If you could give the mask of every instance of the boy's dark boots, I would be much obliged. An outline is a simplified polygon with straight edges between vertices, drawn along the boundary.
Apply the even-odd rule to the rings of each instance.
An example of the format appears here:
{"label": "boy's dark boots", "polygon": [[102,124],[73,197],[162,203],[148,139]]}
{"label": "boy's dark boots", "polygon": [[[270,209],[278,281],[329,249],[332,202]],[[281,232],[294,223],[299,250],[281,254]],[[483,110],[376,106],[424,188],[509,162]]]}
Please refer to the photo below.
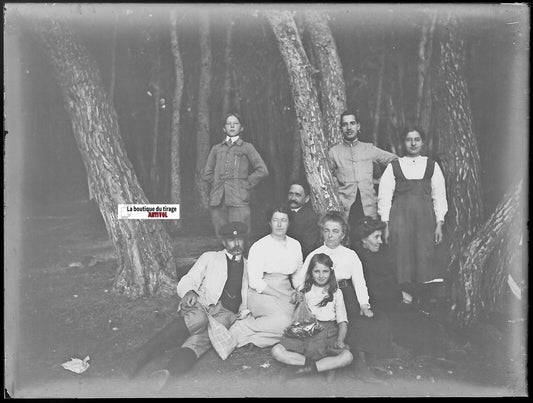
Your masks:
{"label": "boy's dark boots", "polygon": [[130,375],[130,379],[134,379],[149,362],[167,350],[181,346],[189,336],[189,332],[184,320],[183,317],[180,316],[167,325],[157,333],[147,342],[140,348],[136,359],[134,368]]}

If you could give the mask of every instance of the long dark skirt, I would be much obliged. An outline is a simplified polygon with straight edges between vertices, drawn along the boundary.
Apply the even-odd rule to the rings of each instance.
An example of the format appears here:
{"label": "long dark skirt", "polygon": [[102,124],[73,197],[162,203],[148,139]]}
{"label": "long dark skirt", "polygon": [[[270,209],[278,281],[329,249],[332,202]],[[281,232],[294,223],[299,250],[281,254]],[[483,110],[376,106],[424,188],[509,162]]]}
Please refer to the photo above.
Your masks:
{"label": "long dark skirt", "polygon": [[341,289],[342,290],[348,316],[348,330],[345,342],[349,345],[352,351],[360,351],[368,353],[375,354],[380,357],[392,357],[392,338],[389,319],[385,312],[378,309],[372,308],[374,316],[370,318],[360,315],[360,306],[353,286],[349,286]]}

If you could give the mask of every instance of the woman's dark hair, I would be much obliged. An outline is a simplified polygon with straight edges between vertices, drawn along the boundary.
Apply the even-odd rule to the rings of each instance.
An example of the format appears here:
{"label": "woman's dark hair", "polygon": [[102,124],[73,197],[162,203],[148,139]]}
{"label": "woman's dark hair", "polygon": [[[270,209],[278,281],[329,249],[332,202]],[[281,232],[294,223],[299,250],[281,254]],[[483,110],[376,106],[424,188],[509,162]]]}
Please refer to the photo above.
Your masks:
{"label": "woman's dark hair", "polygon": [[322,307],[333,301],[334,295],[338,287],[336,278],[333,267],[333,262],[327,254],[323,253],[319,253],[314,255],[311,259],[307,270],[303,288],[302,289],[303,292],[306,293],[310,290],[314,282],[312,275],[312,271],[317,264],[322,264],[325,266],[330,268],[330,276],[328,282],[328,295],[326,295],[322,301],[317,304],[318,307]]}
{"label": "woman's dark hair", "polygon": [[345,219],[344,218],[343,214],[337,211],[329,211],[324,214],[319,220],[318,224],[321,230],[324,226],[326,222],[330,221],[335,222],[340,224],[344,235],[348,234],[349,227]]}
{"label": "woman's dark hair", "polygon": [[244,126],[243,121],[240,115],[237,113],[230,112],[225,114],[223,120],[223,126],[225,126],[228,118],[231,116],[232,116],[236,117],[241,125],[242,126]]}
{"label": "woman's dark hair", "polygon": [[353,238],[353,241],[360,242],[367,237],[376,231],[382,230],[386,227],[385,223],[379,220],[373,218],[369,216],[365,216],[356,222],[354,226],[353,230],[351,234]]}
{"label": "woman's dark hair", "polygon": [[419,133],[421,138],[424,143],[426,139],[426,137],[425,133],[422,128],[416,125],[409,124],[401,130],[401,135],[400,137],[402,141],[405,141],[405,139],[408,133],[415,131]]}
{"label": "woman's dark hair", "polygon": [[287,215],[290,221],[290,219],[289,215],[290,209],[286,204],[279,204],[275,206],[268,209],[266,213],[266,221],[268,225],[271,221],[274,214],[274,213],[279,212]]}

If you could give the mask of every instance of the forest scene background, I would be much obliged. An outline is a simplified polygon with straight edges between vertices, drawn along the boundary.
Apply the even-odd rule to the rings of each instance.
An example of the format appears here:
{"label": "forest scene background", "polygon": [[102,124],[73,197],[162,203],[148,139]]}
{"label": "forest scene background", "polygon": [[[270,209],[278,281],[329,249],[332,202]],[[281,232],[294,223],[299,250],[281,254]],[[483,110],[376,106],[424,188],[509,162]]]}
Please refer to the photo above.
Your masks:
{"label": "forest scene background", "polygon": [[[227,111],[238,111],[244,119],[244,139],[252,143],[264,159],[271,174],[253,190],[251,199],[253,238],[264,235],[263,213],[270,204],[285,200],[290,180],[306,178],[301,130],[302,122],[290,88],[293,84],[265,5],[178,5],[109,4],[59,5],[28,8],[11,8],[5,29],[6,40],[13,40],[4,78],[8,101],[16,98],[15,115],[6,116],[8,161],[10,155],[9,136],[18,133],[21,150],[20,157],[5,179],[20,201],[20,228],[33,221],[23,218],[48,215],[51,208],[88,201],[89,225],[105,240],[107,227],[101,215],[103,207],[90,198],[87,172],[69,112],[46,44],[47,28],[39,28],[42,20],[53,19],[66,25],[79,45],[84,46],[100,77],[103,92],[114,109],[124,150],[148,202],[153,203],[176,202],[176,174],[182,219],[179,226],[165,225],[164,229],[174,238],[200,236],[204,239],[182,254],[181,274],[189,267],[192,256],[217,246],[199,186],[198,173],[211,146],[222,140],[222,118]],[[440,89],[432,86],[443,62],[436,57],[438,40],[442,41],[451,17],[459,40],[461,82],[466,84],[467,104],[466,113],[471,121],[471,132],[479,158],[462,160],[467,171],[477,164],[479,176],[474,184],[458,180],[458,186],[475,187],[477,211],[468,211],[464,222],[472,226],[464,242],[470,242],[520,180],[525,181],[517,194],[518,206],[495,242],[490,244],[494,251],[486,262],[499,276],[479,286],[492,291],[478,317],[487,317],[503,305],[506,274],[512,270],[501,263],[502,259],[511,262],[524,290],[527,279],[524,269],[525,254],[508,254],[527,244],[525,201],[528,193],[527,176],[529,138],[528,127],[528,89],[529,9],[520,6],[478,5],[433,6],[425,5],[309,5],[305,10],[320,13],[329,26],[333,48],[340,61],[346,107],[358,109],[362,122],[362,139],[402,156],[399,134],[407,122],[417,122],[427,130],[427,154],[442,162],[458,177],[462,167],[447,163],[447,151],[455,147],[452,133],[443,134],[442,124],[430,110],[436,106]],[[287,5],[275,11],[291,12],[302,44],[313,67],[311,84],[320,89],[321,72],[318,67],[310,26],[301,7]],[[172,140],[179,136],[179,169],[172,174]],[[450,223],[446,234],[448,239],[463,239]],[[38,237],[27,248],[48,246],[43,237]],[[338,141],[338,133],[325,133],[330,145]],[[9,128],[12,121],[22,121],[20,133]],[[177,84],[181,85],[181,102],[175,107]],[[176,54],[181,58],[181,78],[177,75]],[[326,96],[318,89],[319,102]],[[110,274],[115,266],[107,260]]]}

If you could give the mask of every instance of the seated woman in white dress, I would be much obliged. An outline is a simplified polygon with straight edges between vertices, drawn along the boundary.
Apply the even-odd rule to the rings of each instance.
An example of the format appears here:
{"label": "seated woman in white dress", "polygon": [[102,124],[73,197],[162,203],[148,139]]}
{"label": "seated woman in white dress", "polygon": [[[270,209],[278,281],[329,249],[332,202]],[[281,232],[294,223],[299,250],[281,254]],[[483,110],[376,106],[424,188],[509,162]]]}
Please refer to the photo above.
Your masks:
{"label": "seated woman in white dress", "polygon": [[267,217],[271,230],[270,234],[260,239],[250,247],[248,259],[248,274],[249,278],[248,305],[251,314],[235,322],[229,330],[238,340],[237,348],[251,343],[261,348],[271,346],[279,342],[285,330],[291,323],[297,297],[297,293],[292,286],[291,279],[292,275],[300,269],[303,263],[301,247],[298,241],[286,235],[289,224],[288,208],[284,206],[279,206],[269,211]]}

